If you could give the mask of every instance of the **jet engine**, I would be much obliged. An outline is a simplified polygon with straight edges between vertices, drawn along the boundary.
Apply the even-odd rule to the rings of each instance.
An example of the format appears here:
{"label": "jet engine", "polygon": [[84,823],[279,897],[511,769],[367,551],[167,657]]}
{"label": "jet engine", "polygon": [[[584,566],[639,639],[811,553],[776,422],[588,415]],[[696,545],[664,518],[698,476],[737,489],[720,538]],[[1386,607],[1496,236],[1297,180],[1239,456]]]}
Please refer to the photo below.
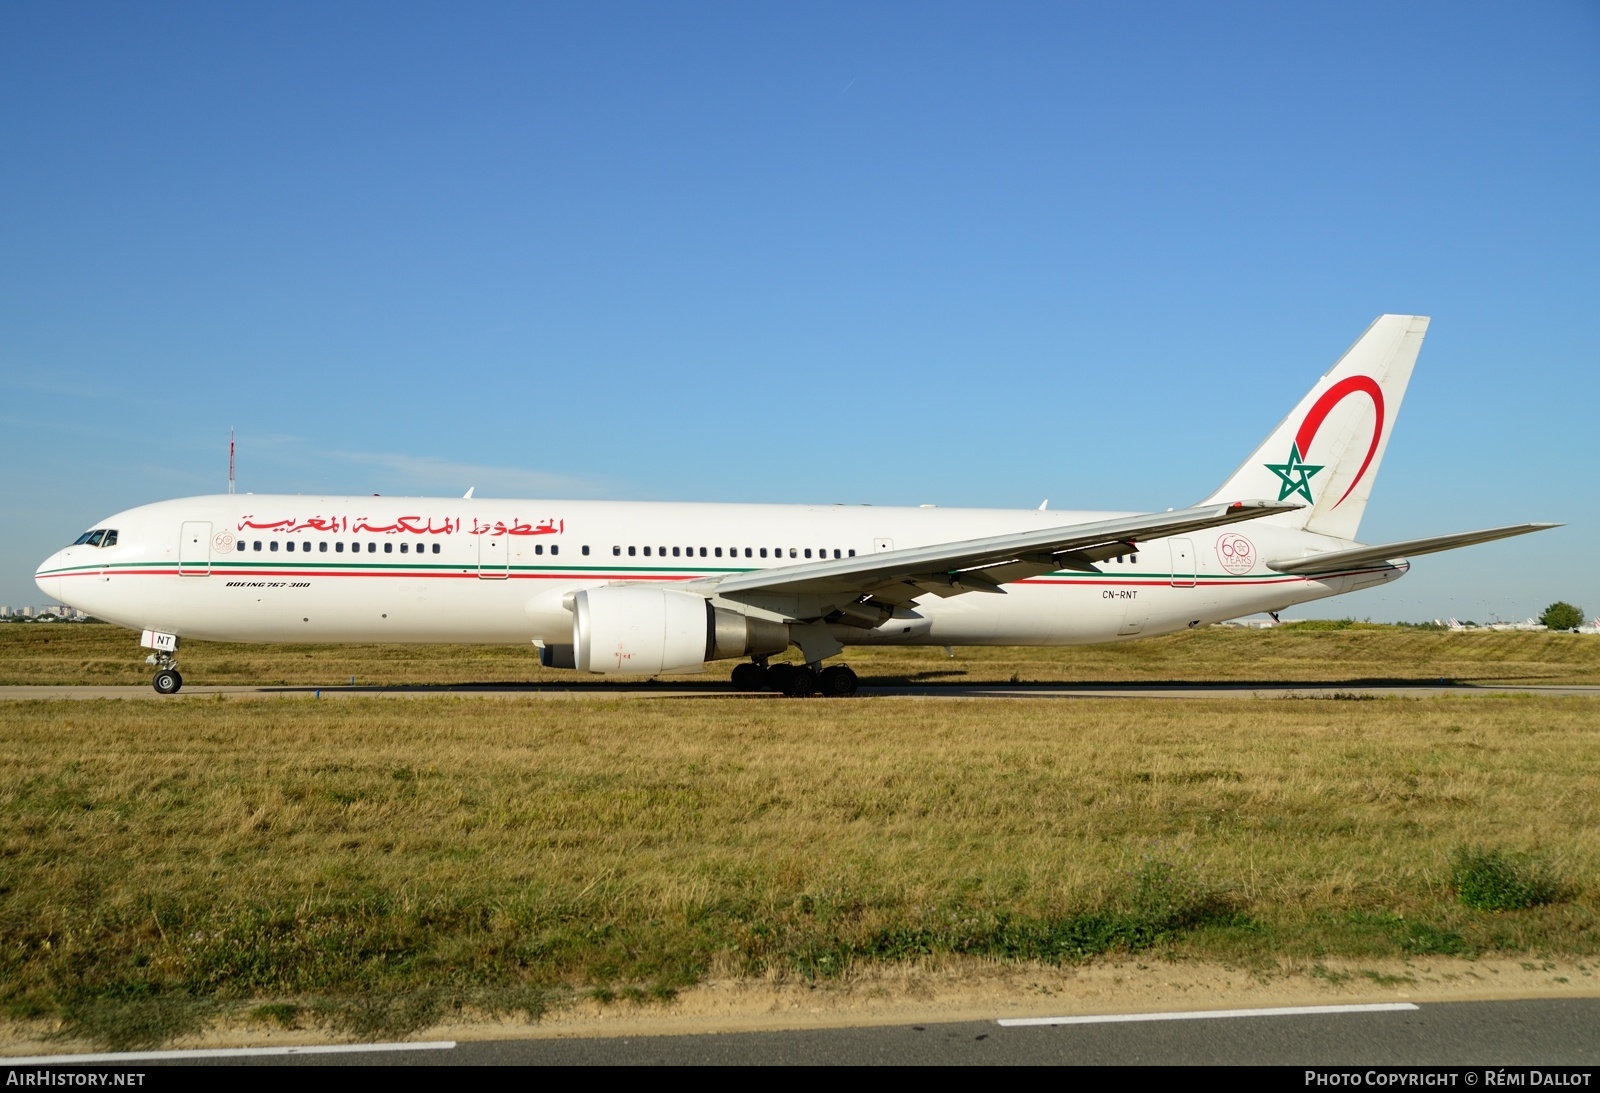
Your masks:
{"label": "jet engine", "polygon": [[[630,585],[590,588],[573,595],[573,629],[572,666],[581,671],[606,674],[648,674],[696,670],[709,660],[780,653],[789,645],[789,625],[755,618],[714,606],[707,598],[694,593],[659,587]],[[551,661],[566,659],[552,649]]]}

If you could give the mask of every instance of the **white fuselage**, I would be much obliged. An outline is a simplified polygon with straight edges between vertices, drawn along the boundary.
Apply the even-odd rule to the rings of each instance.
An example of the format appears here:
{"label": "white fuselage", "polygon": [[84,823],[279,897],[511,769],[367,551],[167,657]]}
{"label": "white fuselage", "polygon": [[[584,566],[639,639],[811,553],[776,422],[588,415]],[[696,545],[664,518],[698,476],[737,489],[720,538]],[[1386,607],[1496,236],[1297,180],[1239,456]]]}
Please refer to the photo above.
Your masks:
{"label": "white fuselage", "polygon": [[[251,642],[571,643],[572,615],[561,606],[567,592],[623,581],[677,581],[1107,519],[1115,513],[883,507],[219,495],[162,502],[124,511],[96,526],[117,533],[114,546],[68,546],[41,564],[35,580],[47,594],[108,622],[196,639]],[[1150,540],[1093,572],[1062,571],[1008,584],[1003,595],[974,592],[942,599],[929,595],[872,630],[837,624],[831,631],[844,644],[1043,645],[1104,642],[1163,633],[1330,596],[1396,579],[1407,566],[1382,564],[1311,578],[1272,572],[1262,562],[1340,546],[1334,539],[1251,521],[1180,538]]]}

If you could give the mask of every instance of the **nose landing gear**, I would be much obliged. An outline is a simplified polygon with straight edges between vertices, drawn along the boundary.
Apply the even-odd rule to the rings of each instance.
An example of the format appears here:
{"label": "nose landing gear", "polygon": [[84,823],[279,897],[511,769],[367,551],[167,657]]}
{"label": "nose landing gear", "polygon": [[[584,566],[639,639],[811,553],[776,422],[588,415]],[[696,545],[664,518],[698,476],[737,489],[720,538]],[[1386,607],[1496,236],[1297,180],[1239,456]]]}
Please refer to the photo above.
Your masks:
{"label": "nose landing gear", "polygon": [[146,629],[141,636],[141,646],[154,650],[146,659],[146,663],[155,666],[157,670],[152,680],[152,686],[160,695],[176,694],[182,686],[182,675],[177,671],[175,654],[178,644],[177,635]]}

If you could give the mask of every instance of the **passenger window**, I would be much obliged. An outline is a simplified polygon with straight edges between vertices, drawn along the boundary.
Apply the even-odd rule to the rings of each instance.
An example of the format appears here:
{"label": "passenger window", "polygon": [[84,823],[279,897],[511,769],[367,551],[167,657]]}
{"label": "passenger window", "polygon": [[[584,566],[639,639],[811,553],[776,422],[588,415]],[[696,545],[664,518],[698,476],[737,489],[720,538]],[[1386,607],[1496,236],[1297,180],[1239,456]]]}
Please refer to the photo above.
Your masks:
{"label": "passenger window", "polygon": [[269,551],[275,552],[279,549],[279,545],[278,541],[270,541]]}
{"label": "passenger window", "polygon": [[534,551],[535,555],[543,555],[543,544],[535,544]]}
{"label": "passenger window", "polygon": [[388,554],[393,552],[393,543],[387,542],[383,544],[384,553]]}
{"label": "passenger window", "polygon": [[369,542],[367,546],[367,553],[375,553],[377,550],[377,544],[374,542]]}
{"label": "passenger window", "polygon": [[658,555],[661,557],[667,557],[667,549],[664,545],[658,548]]}
{"label": "passenger window", "polygon": [[559,546],[555,544],[552,544],[550,550],[550,554],[554,556],[559,553]]}
{"label": "passenger window", "polygon": [[328,552],[328,543],[325,541],[321,541],[318,546],[319,552]]}
{"label": "passenger window", "polygon": [[701,547],[699,549],[699,556],[703,558],[707,557],[707,548]]}
{"label": "passenger window", "polygon": [[1136,565],[1138,561],[1138,555],[1134,553],[1131,557],[1131,562]]}
{"label": "passenger window", "polygon": [[441,553],[441,545],[435,542],[432,546],[432,553],[437,555],[437,554]]}
{"label": "passenger window", "polygon": [[759,554],[761,558],[767,558],[767,548],[760,548]]}
{"label": "passenger window", "polygon": [[613,556],[621,556],[621,549],[620,545],[613,545]]}
{"label": "passenger window", "polygon": [[336,553],[340,553],[344,552],[345,546],[343,540],[335,543],[334,549]]}
{"label": "passenger window", "polygon": [[409,553],[409,544],[403,542],[400,546],[400,553]]}
{"label": "passenger window", "polygon": [[590,548],[587,544],[582,546],[581,551],[582,556],[586,557],[590,555]]}
{"label": "passenger window", "polygon": [[629,546],[627,550],[629,557],[634,557],[636,554],[636,548],[633,546]]}
{"label": "passenger window", "polygon": [[[789,550],[789,557],[793,559],[798,557],[798,553],[797,548],[790,547]],[[809,556],[809,549],[806,554]]]}
{"label": "passenger window", "polygon": [[812,558],[812,551],[809,547],[804,550],[804,557],[808,559]]}
{"label": "passenger window", "polygon": [[[747,558],[752,558],[752,548],[745,548],[744,556]],[[765,553],[764,549],[762,553],[765,557]]]}
{"label": "passenger window", "polygon": [[672,557],[680,557],[680,548],[676,546],[672,548]]}
{"label": "passenger window", "polygon": [[714,549],[714,556],[717,558],[721,558],[723,555],[723,548],[719,547]]}
{"label": "passenger window", "polygon": [[855,557],[857,552],[853,549],[849,549],[847,553],[849,557]]}
{"label": "passenger window", "polygon": [[833,557],[838,560],[841,556],[841,552],[837,547],[833,551]]}
{"label": "passenger window", "polygon": [[651,556],[651,547],[645,546],[643,549],[644,556],[649,557]]}

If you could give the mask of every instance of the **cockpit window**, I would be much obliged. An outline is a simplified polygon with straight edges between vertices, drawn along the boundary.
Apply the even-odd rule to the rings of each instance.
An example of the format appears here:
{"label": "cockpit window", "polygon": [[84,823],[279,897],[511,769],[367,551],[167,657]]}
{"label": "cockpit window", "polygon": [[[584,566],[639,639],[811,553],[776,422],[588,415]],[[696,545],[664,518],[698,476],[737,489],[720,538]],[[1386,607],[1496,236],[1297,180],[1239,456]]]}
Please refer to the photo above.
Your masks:
{"label": "cockpit window", "polygon": [[103,534],[101,530],[96,529],[84,533],[77,538],[72,545],[83,545],[89,543],[92,537],[97,537]]}
{"label": "cockpit window", "polygon": [[100,547],[104,534],[104,530],[96,530],[91,532],[86,541],[88,545]]}
{"label": "cockpit window", "polygon": [[117,544],[117,531],[112,529],[94,529],[84,533],[77,538],[72,545],[87,545],[99,547],[108,547]]}
{"label": "cockpit window", "polygon": [[100,544],[101,547],[110,547],[116,545],[118,536],[117,530],[113,529],[108,529],[105,534]]}

